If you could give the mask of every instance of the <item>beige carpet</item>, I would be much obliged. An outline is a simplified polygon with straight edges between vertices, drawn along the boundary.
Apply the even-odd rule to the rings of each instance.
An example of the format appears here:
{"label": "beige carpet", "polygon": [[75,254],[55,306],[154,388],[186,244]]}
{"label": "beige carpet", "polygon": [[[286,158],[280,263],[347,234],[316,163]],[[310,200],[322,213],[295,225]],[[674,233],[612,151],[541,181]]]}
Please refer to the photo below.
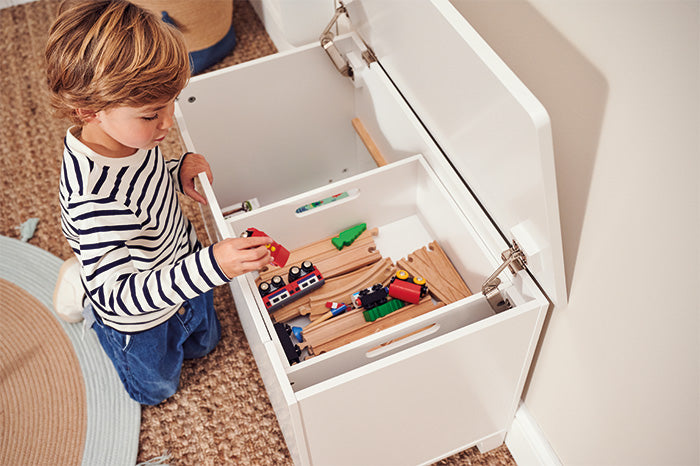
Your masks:
{"label": "beige carpet", "polygon": [[[179,393],[157,407],[143,407],[138,460],[144,461],[169,453],[173,465],[212,465],[233,464],[272,465],[291,464],[291,460],[253,358],[242,331],[229,289],[222,287],[215,290],[215,303],[223,328],[222,341],[213,353],[203,359],[184,363]],[[0,10],[0,119],[0,235],[19,238],[18,226],[30,217],[41,218],[31,243],[61,258],[68,258],[71,252],[61,233],[58,199],[58,186],[63,137],[68,124],[50,117],[43,75],[43,50],[48,28],[54,16],[58,2],[54,0],[40,0],[36,2]],[[235,64],[276,52],[275,48],[247,1],[235,0],[233,18],[238,40],[237,48],[214,69]],[[451,465],[515,465],[506,446],[483,455],[473,448],[440,462]],[[162,146],[165,153],[177,157],[184,150],[178,132],[173,130]],[[203,226],[196,204],[183,198],[183,209],[205,239]]]}

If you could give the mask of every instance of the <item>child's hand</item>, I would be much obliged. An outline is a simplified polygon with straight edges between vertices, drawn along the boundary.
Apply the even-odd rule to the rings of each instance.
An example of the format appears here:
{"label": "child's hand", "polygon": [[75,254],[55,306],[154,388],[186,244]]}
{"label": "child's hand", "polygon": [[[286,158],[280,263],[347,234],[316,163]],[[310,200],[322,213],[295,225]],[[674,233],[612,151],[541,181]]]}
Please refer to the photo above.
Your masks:
{"label": "child's hand", "polygon": [[271,238],[265,236],[261,237],[235,238],[228,238],[213,245],[213,254],[222,271],[226,274],[229,279],[247,272],[258,270],[271,263],[272,258],[270,251],[266,246],[272,242]]}
{"label": "child's hand", "polygon": [[206,172],[208,179],[211,184],[213,181],[213,177],[210,166],[203,155],[195,153],[190,153],[185,156],[180,169],[180,175],[183,191],[183,192],[196,201],[203,204],[207,204],[206,198],[195,190],[194,179],[199,173]]}

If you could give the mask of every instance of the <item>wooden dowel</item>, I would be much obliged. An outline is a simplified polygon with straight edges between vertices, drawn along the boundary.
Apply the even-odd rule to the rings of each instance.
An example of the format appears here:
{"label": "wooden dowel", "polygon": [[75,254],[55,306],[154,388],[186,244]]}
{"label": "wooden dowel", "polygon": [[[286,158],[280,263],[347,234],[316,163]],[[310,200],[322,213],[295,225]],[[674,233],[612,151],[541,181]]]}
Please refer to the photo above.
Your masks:
{"label": "wooden dowel", "polygon": [[387,162],[369,134],[364,125],[359,118],[355,118],[352,120],[352,124],[356,131],[358,135],[374,160],[379,167],[383,166],[387,164]]}

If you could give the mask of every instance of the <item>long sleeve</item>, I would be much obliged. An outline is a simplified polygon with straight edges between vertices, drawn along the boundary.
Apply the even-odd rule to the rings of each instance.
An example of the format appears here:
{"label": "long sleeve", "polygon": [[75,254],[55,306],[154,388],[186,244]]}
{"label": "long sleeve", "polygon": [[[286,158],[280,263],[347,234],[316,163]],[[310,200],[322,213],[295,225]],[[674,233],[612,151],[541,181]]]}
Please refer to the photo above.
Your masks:
{"label": "long sleeve", "polygon": [[66,145],[61,182],[61,199],[63,231],[82,265],[81,274],[86,292],[99,315],[106,324],[120,331],[131,332],[146,330],[168,319],[184,302],[229,281],[214,259],[212,247],[202,249],[191,224],[182,213],[176,194],[181,159],[168,163],[154,150],[136,154],[127,160],[107,160],[84,156]]}

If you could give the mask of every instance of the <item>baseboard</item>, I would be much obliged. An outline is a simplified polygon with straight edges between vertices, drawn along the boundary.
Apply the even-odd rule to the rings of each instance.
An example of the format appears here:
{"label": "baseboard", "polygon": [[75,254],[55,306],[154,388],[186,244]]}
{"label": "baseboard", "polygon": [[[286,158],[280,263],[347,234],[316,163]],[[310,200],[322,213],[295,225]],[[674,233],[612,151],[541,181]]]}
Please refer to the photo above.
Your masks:
{"label": "baseboard", "polygon": [[505,443],[518,466],[562,466],[562,464],[538,425],[527,409],[524,403],[521,403],[518,409],[510,430],[506,437]]}

